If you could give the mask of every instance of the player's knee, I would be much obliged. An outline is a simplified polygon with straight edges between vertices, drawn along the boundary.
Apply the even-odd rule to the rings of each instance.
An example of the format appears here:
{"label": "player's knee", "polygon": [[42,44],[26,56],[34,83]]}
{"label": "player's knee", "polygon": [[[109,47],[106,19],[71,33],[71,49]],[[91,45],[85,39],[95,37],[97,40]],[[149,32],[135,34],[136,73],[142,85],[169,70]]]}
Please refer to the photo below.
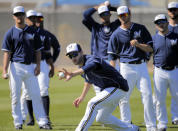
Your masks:
{"label": "player's knee", "polygon": [[96,118],[96,122],[102,123],[103,124],[107,122],[107,118],[109,118],[103,115],[97,115]]}

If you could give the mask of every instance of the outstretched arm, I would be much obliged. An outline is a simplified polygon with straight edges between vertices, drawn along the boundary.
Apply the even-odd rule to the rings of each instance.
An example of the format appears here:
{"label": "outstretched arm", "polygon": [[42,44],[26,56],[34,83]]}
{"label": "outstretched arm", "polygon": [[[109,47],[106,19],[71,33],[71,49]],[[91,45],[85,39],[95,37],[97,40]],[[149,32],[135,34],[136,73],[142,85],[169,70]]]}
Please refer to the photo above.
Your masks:
{"label": "outstretched arm", "polygon": [[81,68],[79,68],[79,69],[72,72],[68,72],[67,70],[63,68],[61,71],[58,72],[63,72],[64,73],[64,77],[62,78],[58,78],[61,79],[66,79],[66,81],[70,80],[71,78],[77,76],[78,75],[82,75],[84,72],[85,71]]}

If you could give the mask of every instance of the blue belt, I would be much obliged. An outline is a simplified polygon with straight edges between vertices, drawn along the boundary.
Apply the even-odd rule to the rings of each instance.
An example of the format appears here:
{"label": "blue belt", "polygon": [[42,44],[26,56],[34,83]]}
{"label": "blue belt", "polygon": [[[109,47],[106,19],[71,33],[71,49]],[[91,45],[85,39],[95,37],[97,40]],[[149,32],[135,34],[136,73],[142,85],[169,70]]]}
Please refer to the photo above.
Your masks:
{"label": "blue belt", "polygon": [[121,63],[133,64],[141,64],[145,62],[145,60],[140,60],[136,61],[127,62],[123,62]]}

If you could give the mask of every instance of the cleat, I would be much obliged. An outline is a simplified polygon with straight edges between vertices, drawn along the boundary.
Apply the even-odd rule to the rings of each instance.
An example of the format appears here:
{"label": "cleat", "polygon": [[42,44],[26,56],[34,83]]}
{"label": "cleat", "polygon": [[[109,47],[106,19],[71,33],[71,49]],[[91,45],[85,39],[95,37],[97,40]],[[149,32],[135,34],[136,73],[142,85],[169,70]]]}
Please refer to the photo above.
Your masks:
{"label": "cleat", "polygon": [[21,124],[16,126],[15,125],[16,130],[22,130],[22,125]]}
{"label": "cleat", "polygon": [[47,124],[42,126],[41,126],[38,128],[48,130],[52,130],[52,129],[51,125]]}
{"label": "cleat", "polygon": [[34,126],[35,122],[34,124],[34,120],[31,120],[25,125],[30,126]]}
{"label": "cleat", "polygon": [[166,128],[161,128],[156,131],[166,131]]}
{"label": "cleat", "polygon": [[178,125],[178,120],[174,120],[176,121],[172,121],[173,126],[174,125]]}

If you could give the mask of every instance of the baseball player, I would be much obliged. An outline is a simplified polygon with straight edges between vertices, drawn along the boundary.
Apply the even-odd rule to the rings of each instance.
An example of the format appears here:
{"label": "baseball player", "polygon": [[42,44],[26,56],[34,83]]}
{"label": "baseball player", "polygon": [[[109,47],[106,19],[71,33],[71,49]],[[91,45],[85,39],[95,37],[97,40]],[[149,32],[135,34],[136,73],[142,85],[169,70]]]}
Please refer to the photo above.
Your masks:
{"label": "baseball player", "polygon": [[88,131],[89,128],[92,124],[96,117],[96,121],[101,123],[118,131],[122,130],[127,131],[138,131],[139,127],[131,124],[125,123],[121,121],[112,115],[112,113],[118,105],[118,101],[124,96],[125,96],[129,88],[128,87],[127,81],[122,77],[118,71],[107,63],[101,58],[91,55],[84,55],[81,48],[79,44],[75,43],[69,44],[66,49],[67,53],[66,55],[71,59],[74,64],[79,66],[79,69],[72,72],[69,72],[65,69],[62,70],[64,74],[64,77],[59,79],[61,79],[65,78],[66,80],[70,80],[71,78],[76,76],[78,75],[82,75],[82,76],[85,80],[84,88],[82,93],[81,96],[76,99],[75,99],[73,103],[75,107],[79,107],[80,104],[84,99],[86,95],[90,88],[91,84],[93,84],[101,88],[100,93],[97,93],[96,96],[91,99],[88,103],[85,114],[75,131]]}
{"label": "baseball player", "polygon": [[158,125],[157,124],[158,131],[166,131],[168,121],[166,109],[166,98],[167,88],[169,88],[172,97],[175,101],[177,106],[178,102],[178,87],[177,89],[178,81],[178,61],[175,60],[178,59],[178,34],[169,31],[168,26],[168,22],[166,17],[164,14],[160,14],[156,16],[154,21],[156,28],[158,31],[153,37],[153,44],[154,54],[153,58],[154,62],[154,86],[156,102],[156,106]]}
{"label": "baseball player", "polygon": [[49,41],[50,47],[52,47],[53,51],[52,56],[53,62],[54,64],[57,59],[60,53],[60,45],[58,40],[57,39],[55,35],[48,31],[49,30],[44,29],[44,18],[42,13],[37,13],[37,17],[36,26],[42,29],[47,33]]}
{"label": "baseball player", "polygon": [[[15,22],[15,26],[14,26],[10,29],[8,31],[5,35],[2,46],[2,50],[4,51],[3,62],[3,72],[2,74],[4,79],[7,79],[7,71],[9,63],[10,62],[9,72],[10,80],[10,84],[12,104],[12,115],[14,119],[14,125],[16,129],[22,129],[22,124],[23,124],[21,111],[20,110],[20,99],[22,82],[23,82],[28,93],[34,102],[33,101],[34,108],[34,112],[37,119],[37,121],[40,127],[40,129],[50,129],[50,128],[47,124],[47,119],[46,119],[42,103],[41,104],[40,91],[38,86],[38,82],[36,77],[40,72],[40,67],[41,51],[40,51],[43,47],[41,44],[39,36],[37,35],[35,30],[24,23],[25,19],[25,12],[23,7],[21,6],[16,6],[13,10],[13,18]],[[36,54],[36,64],[35,68],[32,63]]]}
{"label": "baseball player", "polygon": [[[170,2],[168,5],[168,9],[169,23],[168,27],[169,31],[171,31],[178,34],[178,2]],[[174,100],[173,96],[171,99],[171,108],[172,120],[172,124],[177,125],[178,125],[178,105],[176,104],[176,100]]]}
{"label": "baseball player", "polygon": [[151,83],[147,68],[147,66],[145,60],[147,56],[146,52],[152,52],[153,50],[151,46],[152,44],[152,39],[150,34],[144,25],[136,24],[138,23],[131,22],[131,14],[130,9],[126,6],[120,6],[117,10],[118,17],[121,22],[121,26],[117,28],[110,38],[108,46],[108,51],[110,63],[113,67],[115,65],[115,61],[119,56],[120,62],[120,72],[123,77],[128,81],[129,89],[129,91],[125,97],[121,99],[120,103],[119,103],[121,115],[121,119],[125,122],[131,123],[131,115],[129,103],[129,99],[135,85],[136,85],[142,96],[142,102],[144,106],[144,117],[146,125],[147,131],[155,131],[156,129],[156,119],[154,110],[153,106],[152,93]]}
{"label": "baseball player", "polygon": [[[39,83],[40,91],[41,96],[43,105],[45,110],[46,115],[49,121],[49,96],[48,92],[49,82],[49,77],[52,77],[54,74],[54,69],[53,62],[50,51],[50,45],[47,33],[45,30],[36,27],[36,20],[37,15],[36,11],[32,10],[28,10],[30,11],[27,11],[27,19],[26,21],[29,26],[33,26],[38,29],[37,30],[38,35],[40,36],[41,41],[44,46],[44,49],[42,50],[41,65],[40,67],[41,69],[40,73],[37,78]],[[32,101],[28,95],[27,93],[26,96],[25,94],[27,101],[26,99],[29,115],[29,122],[26,124],[30,126],[33,125],[34,125],[34,119],[33,114]],[[48,63],[50,66],[50,72],[49,70]],[[46,62],[47,60],[48,64]],[[50,126],[50,123],[49,124]]]}
{"label": "baseball player", "polygon": [[[109,2],[106,1],[106,2],[92,8],[87,9],[83,14],[83,20],[82,22],[91,33],[91,54],[104,59],[105,60],[109,63],[108,58],[107,50],[108,46],[108,42],[110,38],[110,37],[116,28],[120,25],[120,21],[118,19],[112,22],[110,22],[111,13],[109,12],[114,11],[118,10],[117,9],[117,8],[111,6]],[[92,15],[97,11],[101,22],[101,24],[97,23],[92,17]],[[100,88],[95,86],[94,85],[94,89],[96,93],[99,92]],[[119,66],[117,62],[117,64],[116,69],[119,70]]]}

